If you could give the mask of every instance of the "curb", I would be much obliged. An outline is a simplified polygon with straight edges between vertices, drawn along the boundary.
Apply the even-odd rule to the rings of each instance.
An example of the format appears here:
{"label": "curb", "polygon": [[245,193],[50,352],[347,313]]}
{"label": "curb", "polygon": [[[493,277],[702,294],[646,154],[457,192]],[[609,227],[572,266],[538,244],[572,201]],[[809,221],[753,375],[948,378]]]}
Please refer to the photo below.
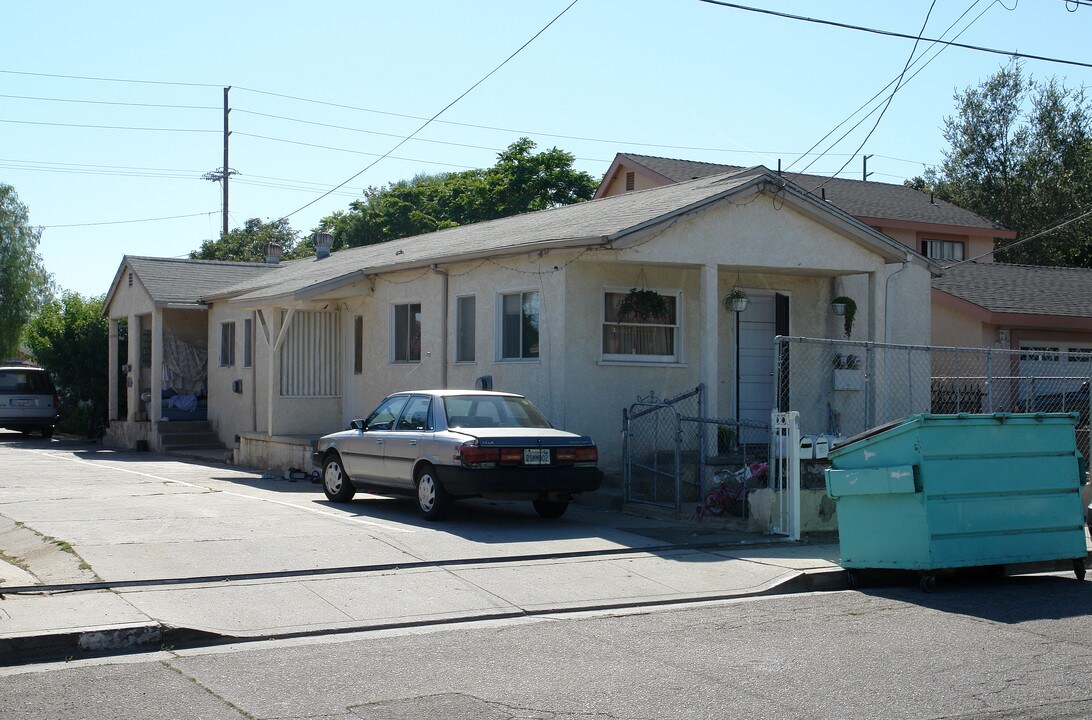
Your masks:
{"label": "curb", "polygon": [[209,645],[221,643],[231,637],[204,631],[163,625],[157,622],[143,625],[8,637],[0,637],[0,668],[32,663],[56,662],[95,657],[119,655],[131,652],[145,652],[154,648],[165,649],[183,645]]}
{"label": "curb", "polygon": [[570,607],[464,617],[309,630],[300,632],[281,632],[256,636],[233,635],[156,623],[35,635],[0,637],[0,668],[35,663],[58,662],[126,654],[278,639],[324,636],[402,628],[463,624],[470,621],[550,615],[617,608],[682,606],[691,603],[798,593],[843,590],[849,587],[846,571],[838,567],[801,572],[775,585],[758,591],[711,597],[698,596],[662,602],[649,601],[580,607]]}

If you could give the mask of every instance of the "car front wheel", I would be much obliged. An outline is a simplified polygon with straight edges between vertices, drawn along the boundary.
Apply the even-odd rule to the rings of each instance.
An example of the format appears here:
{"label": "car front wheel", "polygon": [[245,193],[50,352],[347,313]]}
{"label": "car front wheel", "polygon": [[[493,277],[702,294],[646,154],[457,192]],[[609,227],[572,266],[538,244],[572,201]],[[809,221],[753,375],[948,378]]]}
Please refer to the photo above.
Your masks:
{"label": "car front wheel", "polygon": [[437,521],[446,518],[450,510],[451,498],[437,477],[435,468],[426,466],[417,472],[416,480],[417,498],[419,509],[423,517],[428,520]]}
{"label": "car front wheel", "polygon": [[334,454],[327,457],[323,467],[323,489],[328,499],[333,502],[349,502],[354,496],[356,491],[347,472],[343,468],[339,455]]}

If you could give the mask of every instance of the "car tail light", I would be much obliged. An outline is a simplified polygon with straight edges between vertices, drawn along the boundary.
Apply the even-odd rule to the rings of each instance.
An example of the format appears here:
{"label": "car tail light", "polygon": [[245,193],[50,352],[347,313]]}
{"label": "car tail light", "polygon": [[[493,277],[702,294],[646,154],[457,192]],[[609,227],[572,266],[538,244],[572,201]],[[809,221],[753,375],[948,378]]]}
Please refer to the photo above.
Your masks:
{"label": "car tail light", "polygon": [[60,409],[60,400],[59,395],[55,392],[52,397],[53,405],[53,409]]}
{"label": "car tail light", "polygon": [[458,447],[458,454],[456,458],[458,462],[467,467],[481,468],[488,467],[494,467],[500,459],[500,450],[496,448],[483,448],[474,443],[466,443]]}
{"label": "car tail light", "polygon": [[523,459],[523,451],[519,448],[503,448],[499,450],[499,457],[501,464],[513,465],[518,465],[522,463]]}
{"label": "car tail light", "polygon": [[556,453],[557,462],[570,463],[597,463],[598,457],[596,446],[585,447],[559,448]]}

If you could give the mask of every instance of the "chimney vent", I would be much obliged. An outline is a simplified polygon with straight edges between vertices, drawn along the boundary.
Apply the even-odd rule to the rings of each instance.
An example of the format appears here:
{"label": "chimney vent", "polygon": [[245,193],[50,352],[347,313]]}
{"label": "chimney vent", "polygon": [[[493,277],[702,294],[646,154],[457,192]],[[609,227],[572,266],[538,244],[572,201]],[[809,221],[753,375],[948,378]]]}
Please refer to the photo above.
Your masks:
{"label": "chimney vent", "polygon": [[274,265],[278,264],[281,258],[283,251],[282,246],[276,243],[270,243],[266,244],[266,263]]}
{"label": "chimney vent", "polygon": [[317,260],[330,256],[332,245],[334,239],[332,233],[320,232],[312,234],[312,240],[315,248]]}

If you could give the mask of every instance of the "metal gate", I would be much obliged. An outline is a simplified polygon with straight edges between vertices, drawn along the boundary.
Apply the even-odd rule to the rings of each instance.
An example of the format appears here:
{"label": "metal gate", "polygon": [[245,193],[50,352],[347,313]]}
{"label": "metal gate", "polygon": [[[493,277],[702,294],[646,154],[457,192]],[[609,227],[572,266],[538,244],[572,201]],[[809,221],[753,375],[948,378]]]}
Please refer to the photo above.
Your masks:
{"label": "metal gate", "polygon": [[[644,504],[671,510],[679,517],[703,512],[708,492],[731,473],[736,472],[754,462],[766,462],[769,456],[770,428],[765,424],[728,418],[706,417],[704,403],[704,386],[700,385],[694,389],[671,398],[660,400],[653,394],[636,402],[623,412],[623,447],[624,499],[626,503]],[[746,496],[737,504],[740,517],[747,515]]]}

